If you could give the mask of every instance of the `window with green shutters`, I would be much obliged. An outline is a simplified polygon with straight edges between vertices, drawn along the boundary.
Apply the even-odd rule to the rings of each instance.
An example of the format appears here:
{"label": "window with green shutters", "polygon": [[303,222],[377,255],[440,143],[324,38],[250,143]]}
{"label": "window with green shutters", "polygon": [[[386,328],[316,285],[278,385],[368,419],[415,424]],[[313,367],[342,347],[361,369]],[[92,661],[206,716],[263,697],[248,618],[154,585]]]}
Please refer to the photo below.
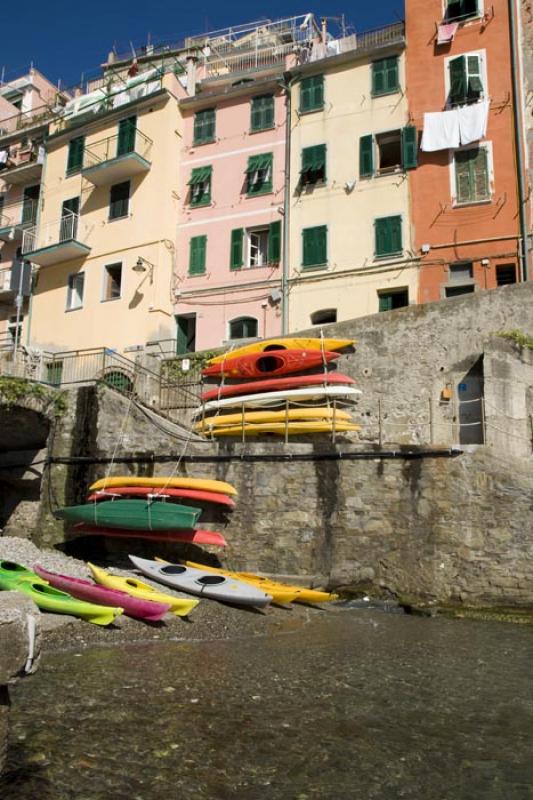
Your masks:
{"label": "window with green shutters", "polygon": [[246,189],[248,195],[254,195],[272,192],[272,180],[273,153],[252,156],[248,159],[248,163],[246,171],[247,181],[247,185]]}
{"label": "window with green shutters", "polygon": [[205,273],[206,263],[206,257],[207,235],[201,235],[190,238],[189,270],[189,275],[200,275]]}
{"label": "window with green shutters", "polygon": [[302,149],[302,154],[301,173],[300,182],[302,185],[313,184],[326,181],[326,145],[322,144]]}
{"label": "window with green shutters", "polygon": [[408,293],[408,289],[398,289],[398,290],[378,292],[379,312],[384,312],[407,306],[409,305]]}
{"label": "window with green shutters", "polygon": [[378,258],[399,255],[403,252],[402,241],[402,219],[400,215],[396,216],[385,217],[376,219],[374,223],[375,229],[375,256]]}
{"label": "window with green shutters", "polygon": [[137,125],[137,116],[132,116],[127,118],[120,120],[118,129],[117,150],[117,157],[119,157],[134,152],[135,148]]}
{"label": "window with green shutters", "polygon": [[277,221],[269,224],[268,253],[268,264],[276,264],[280,262],[281,258],[281,221]]}
{"label": "window with green shutters", "polygon": [[83,163],[83,158],[85,143],[85,136],[81,136],[70,140],[68,150],[67,169],[66,171],[67,175],[71,175],[81,171]]}
{"label": "window with green shutters", "polygon": [[327,265],[327,225],[303,229],[302,234],[302,266],[305,268],[310,268]]}
{"label": "window with green shutters", "polygon": [[482,71],[482,61],[481,56],[474,54],[465,54],[449,61],[449,76],[450,82],[449,105],[453,106],[474,103],[481,99],[484,95],[484,89]]}
{"label": "window with green shutters", "polygon": [[415,126],[407,126],[402,129],[373,135],[366,135],[360,138],[359,147],[359,168],[360,178],[367,178],[376,175],[381,175],[417,168],[418,148],[418,134]]}
{"label": "window with green shutters", "polygon": [[240,317],[229,322],[229,340],[251,338],[256,338],[258,335],[258,324],[257,319],[250,317]]}
{"label": "window with green shutters", "polygon": [[454,158],[456,193],[456,204],[462,204],[485,201],[491,199],[489,174],[488,153],[485,147],[477,147],[456,152]]}
{"label": "window with green shutters", "polygon": [[478,0],[448,0],[446,12],[445,16],[447,21],[459,21],[474,17],[479,15]]}
{"label": "window with green shutters", "polygon": [[274,127],[274,95],[263,95],[252,99],[251,106],[251,131],[254,132],[270,129]]}
{"label": "window with green shutters", "polygon": [[324,105],[324,75],[317,75],[302,79],[300,86],[300,104],[299,109],[300,113],[305,113],[313,111],[322,110]]}
{"label": "window with green shutters", "polygon": [[209,205],[211,201],[212,166],[204,166],[192,170],[188,184],[190,188],[190,207],[196,207]]}
{"label": "window with green shutters", "polygon": [[126,181],[112,186],[110,190],[109,220],[115,220],[127,216],[129,212],[130,186],[130,182]]}
{"label": "window with green shutters", "polygon": [[398,56],[392,56],[372,62],[372,95],[375,96],[385,95],[399,91],[399,61]]}
{"label": "window with green shutters", "polygon": [[193,144],[198,145],[209,143],[214,141],[215,137],[215,108],[199,111],[195,114],[194,121]]}
{"label": "window with green shutters", "polygon": [[231,234],[230,257],[230,269],[234,270],[242,268],[244,263],[244,229],[241,228],[232,230]]}

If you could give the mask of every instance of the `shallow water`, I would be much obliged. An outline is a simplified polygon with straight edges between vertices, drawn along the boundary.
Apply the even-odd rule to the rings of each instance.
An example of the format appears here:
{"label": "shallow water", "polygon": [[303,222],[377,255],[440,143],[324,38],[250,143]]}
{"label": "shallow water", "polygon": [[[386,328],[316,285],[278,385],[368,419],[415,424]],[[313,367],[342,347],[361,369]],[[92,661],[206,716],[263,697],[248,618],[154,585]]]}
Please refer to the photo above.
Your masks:
{"label": "shallow water", "polygon": [[435,800],[521,800],[533,797],[533,629],[497,623],[415,618],[352,610],[311,616],[308,624],[298,631],[267,638],[210,642],[172,642],[46,655],[37,674],[19,685],[13,693],[10,770],[0,783],[1,800],[193,800],[237,798],[247,800],[341,800],[345,798]]}

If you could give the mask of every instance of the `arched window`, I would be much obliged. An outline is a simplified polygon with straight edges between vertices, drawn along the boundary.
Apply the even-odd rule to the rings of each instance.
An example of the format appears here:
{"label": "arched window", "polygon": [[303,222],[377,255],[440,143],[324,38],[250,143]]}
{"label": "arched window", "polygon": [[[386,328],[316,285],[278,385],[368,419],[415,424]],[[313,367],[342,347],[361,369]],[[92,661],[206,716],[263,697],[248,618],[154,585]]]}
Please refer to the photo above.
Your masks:
{"label": "arched window", "polygon": [[311,325],[319,325],[337,322],[337,309],[324,309],[315,312],[311,314]]}
{"label": "arched window", "polygon": [[249,338],[254,338],[258,336],[258,324],[257,319],[250,317],[240,317],[229,322],[229,340]]}

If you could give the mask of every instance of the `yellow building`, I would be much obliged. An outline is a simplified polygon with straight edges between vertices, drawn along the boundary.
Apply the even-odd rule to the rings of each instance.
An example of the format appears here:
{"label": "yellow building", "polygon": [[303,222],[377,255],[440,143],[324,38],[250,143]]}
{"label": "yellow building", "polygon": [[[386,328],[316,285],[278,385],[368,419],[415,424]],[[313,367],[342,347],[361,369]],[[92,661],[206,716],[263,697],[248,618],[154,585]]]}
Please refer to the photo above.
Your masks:
{"label": "yellow building", "polygon": [[24,231],[22,249],[24,257],[38,267],[30,311],[30,339],[32,346],[52,352],[82,348],[105,347],[124,353],[140,349],[147,341],[171,339],[175,333],[171,296],[175,249],[178,190],[178,157],[181,123],[176,95],[184,91],[174,71],[151,68],[141,72],[130,68],[130,75],[114,73],[100,80],[100,86],[70,101],[48,137],[39,215],[36,226]]}
{"label": "yellow building", "polygon": [[398,307],[417,301],[418,260],[412,255],[407,170],[416,166],[416,130],[409,125],[405,80],[403,23],[399,23],[383,29],[347,39],[343,44],[344,52],[303,66],[292,71],[291,90],[292,101],[289,209],[290,255],[285,285],[288,296],[287,330],[305,329],[311,325],[344,320]]}

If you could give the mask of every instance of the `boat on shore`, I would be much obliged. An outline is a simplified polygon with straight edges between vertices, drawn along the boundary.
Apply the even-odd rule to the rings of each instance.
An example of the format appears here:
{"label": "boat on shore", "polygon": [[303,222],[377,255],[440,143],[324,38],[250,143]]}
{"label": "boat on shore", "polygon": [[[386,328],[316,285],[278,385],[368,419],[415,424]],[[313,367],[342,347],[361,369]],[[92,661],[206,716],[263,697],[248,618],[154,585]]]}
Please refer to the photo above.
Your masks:
{"label": "boat on shore", "polygon": [[143,530],[150,531],[182,529],[188,529],[194,526],[201,513],[201,509],[170,503],[140,499],[130,499],[122,498],[115,500],[107,500],[74,506],[65,507],[54,512],[55,516],[70,522],[82,522],[99,527]]}

